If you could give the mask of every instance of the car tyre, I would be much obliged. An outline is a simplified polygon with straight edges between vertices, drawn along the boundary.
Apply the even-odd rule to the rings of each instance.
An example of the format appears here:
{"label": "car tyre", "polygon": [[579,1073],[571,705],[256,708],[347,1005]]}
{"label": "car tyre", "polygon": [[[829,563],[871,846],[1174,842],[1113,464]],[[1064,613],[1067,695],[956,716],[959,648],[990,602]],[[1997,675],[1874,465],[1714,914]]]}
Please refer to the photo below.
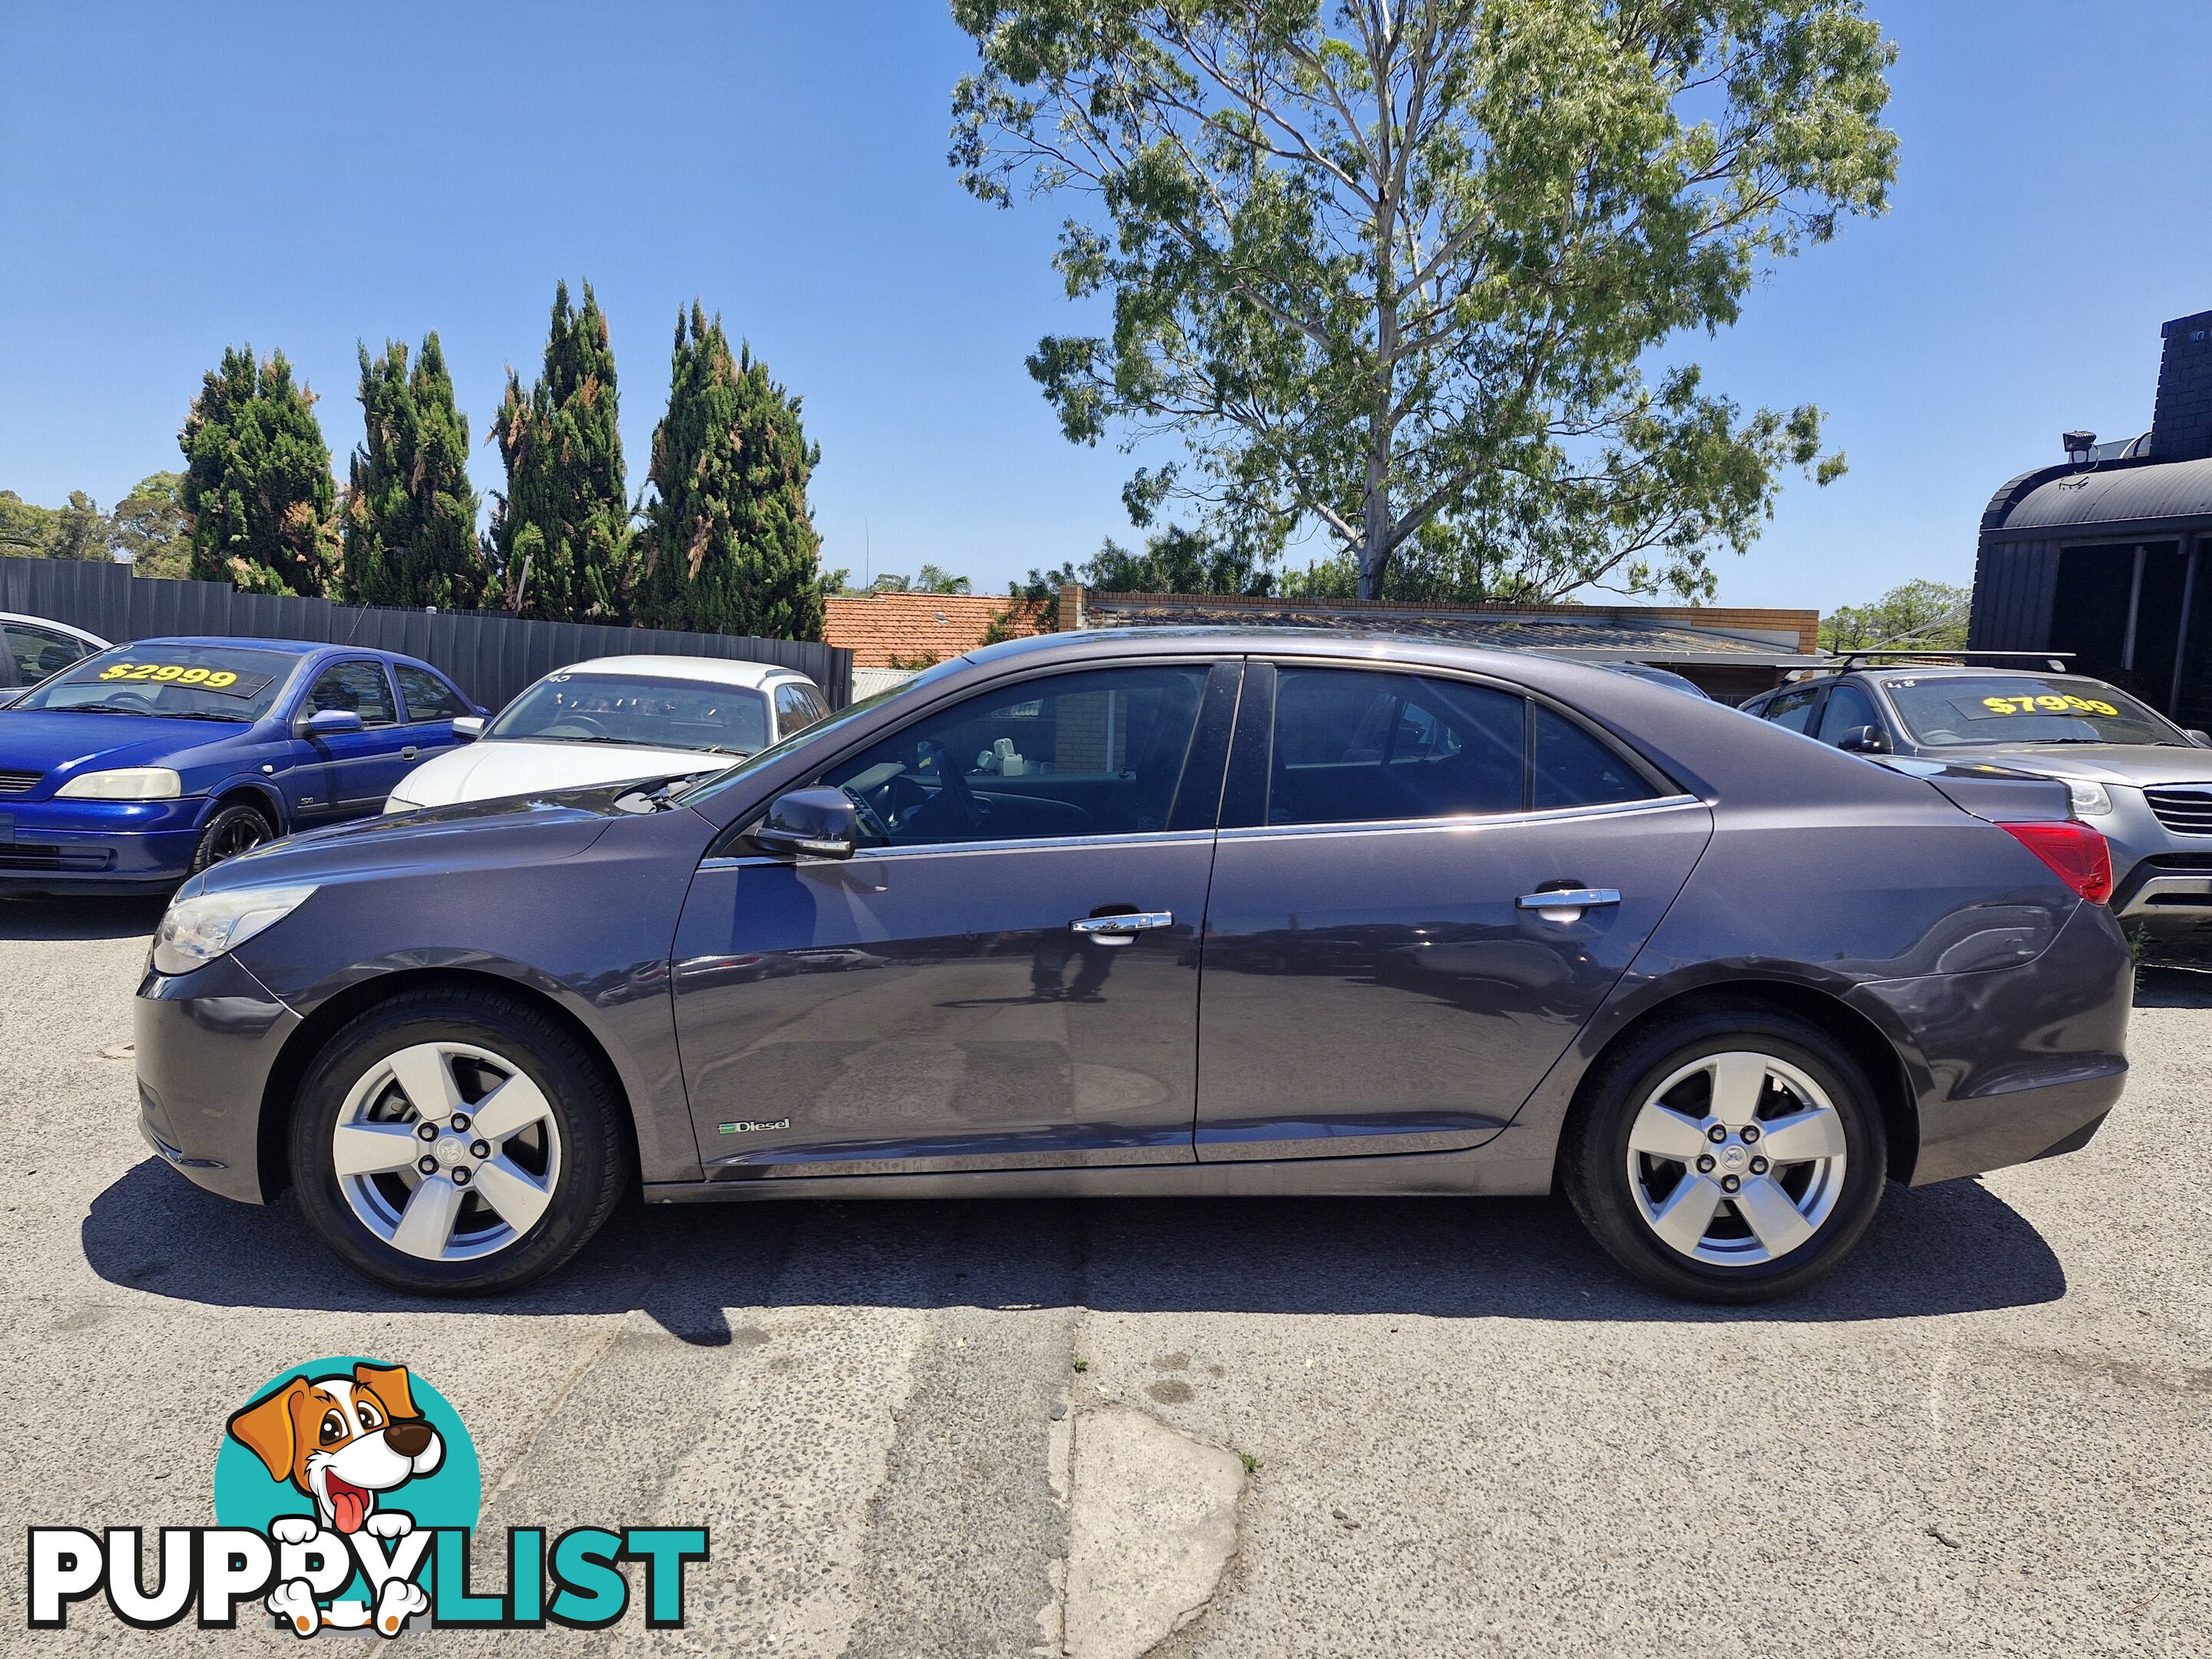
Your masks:
{"label": "car tyre", "polygon": [[[429,1295],[471,1296],[511,1291],[551,1273],[571,1260],[605,1224],[635,1179],[625,1109],[606,1062],[553,1016],[494,992],[438,988],[403,994],[354,1018],[326,1042],[305,1077],[292,1121],[289,1151],[291,1177],[307,1221],[337,1255],[361,1273],[398,1289]],[[449,1210],[443,1249],[428,1248],[436,1221],[412,1216],[442,1206]]]}
{"label": "car tyre", "polygon": [[[1618,1263],[1647,1284],[1684,1298],[1726,1305],[1756,1303],[1793,1293],[1832,1270],[1856,1244],[1875,1217],[1887,1180],[1887,1142],[1880,1103],[1863,1067],[1842,1045],[1813,1023],[1759,1004],[1711,1005],[1651,1027],[1603,1056],[1580,1092],[1563,1132],[1560,1158],[1563,1189],[1585,1228]],[[1824,1154],[1802,1162],[1767,1158],[1761,1150]],[[1711,1221],[1700,1226],[1700,1212],[1712,1200]]]}
{"label": "car tyre", "polygon": [[220,807],[202,830],[190,866],[190,873],[197,874],[213,865],[275,838],[276,831],[267,817],[256,806],[240,801]]}

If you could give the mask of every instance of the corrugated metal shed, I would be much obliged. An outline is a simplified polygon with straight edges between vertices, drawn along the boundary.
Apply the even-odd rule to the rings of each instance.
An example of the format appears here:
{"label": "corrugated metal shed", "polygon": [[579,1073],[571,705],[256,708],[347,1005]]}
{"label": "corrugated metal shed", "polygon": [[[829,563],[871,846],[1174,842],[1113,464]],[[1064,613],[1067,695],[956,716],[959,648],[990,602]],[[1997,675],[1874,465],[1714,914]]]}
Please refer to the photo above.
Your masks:
{"label": "corrugated metal shed", "polygon": [[2107,466],[2085,471],[2069,470],[2025,491],[1987,530],[2005,538],[2030,538],[2041,530],[2097,526],[2100,532],[2183,527],[2185,521],[2212,522],[2212,459]]}

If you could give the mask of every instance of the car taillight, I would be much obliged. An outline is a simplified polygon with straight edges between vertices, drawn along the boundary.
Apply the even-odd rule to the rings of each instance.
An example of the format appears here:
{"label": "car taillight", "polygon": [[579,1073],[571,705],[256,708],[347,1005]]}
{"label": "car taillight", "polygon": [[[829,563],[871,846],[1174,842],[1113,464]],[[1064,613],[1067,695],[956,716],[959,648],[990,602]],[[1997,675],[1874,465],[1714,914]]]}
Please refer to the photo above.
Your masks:
{"label": "car taillight", "polygon": [[2114,886],[2108,845],[2101,834],[2081,822],[2066,821],[2002,823],[1998,825],[2032,851],[2084,900],[2102,904],[2110,898]]}

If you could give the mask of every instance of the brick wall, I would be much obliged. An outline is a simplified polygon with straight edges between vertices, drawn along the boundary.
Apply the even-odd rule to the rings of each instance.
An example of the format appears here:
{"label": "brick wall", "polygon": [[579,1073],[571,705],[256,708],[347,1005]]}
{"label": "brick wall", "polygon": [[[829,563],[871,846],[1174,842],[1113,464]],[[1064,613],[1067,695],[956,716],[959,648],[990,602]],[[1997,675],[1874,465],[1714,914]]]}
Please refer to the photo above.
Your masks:
{"label": "brick wall", "polygon": [[2205,312],[2166,322],[2162,328],[2163,343],[2150,453],[2160,462],[2212,458],[2212,312]]}

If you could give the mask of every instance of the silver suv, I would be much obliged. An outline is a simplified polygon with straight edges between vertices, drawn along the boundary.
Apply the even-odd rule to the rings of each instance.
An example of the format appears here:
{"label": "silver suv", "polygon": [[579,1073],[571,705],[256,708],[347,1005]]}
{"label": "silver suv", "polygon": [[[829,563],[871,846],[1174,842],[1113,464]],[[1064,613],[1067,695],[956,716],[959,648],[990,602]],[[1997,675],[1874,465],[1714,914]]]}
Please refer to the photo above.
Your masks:
{"label": "silver suv", "polygon": [[1743,705],[1745,711],[1834,745],[1911,771],[1921,763],[1988,763],[2067,781],[2076,815],[2101,831],[2110,844],[2115,884],[2112,907],[2130,930],[2169,936],[2212,923],[2212,736],[2180,728],[2117,687],[2085,677],[2064,673],[1917,664],[1863,668],[1784,686]]}

